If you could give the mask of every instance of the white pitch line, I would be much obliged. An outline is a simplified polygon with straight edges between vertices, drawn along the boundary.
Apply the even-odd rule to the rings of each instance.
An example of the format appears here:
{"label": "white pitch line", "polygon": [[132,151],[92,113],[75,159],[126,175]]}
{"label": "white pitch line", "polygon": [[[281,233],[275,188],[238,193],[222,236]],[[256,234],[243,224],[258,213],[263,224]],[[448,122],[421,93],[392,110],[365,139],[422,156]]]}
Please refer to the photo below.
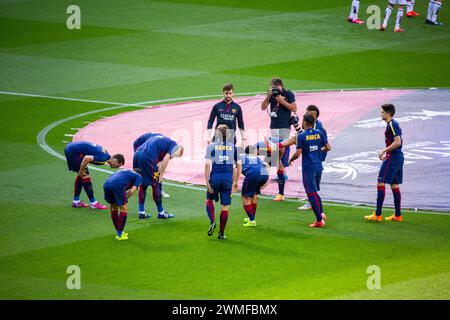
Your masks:
{"label": "white pitch line", "polygon": [[[198,98],[201,96],[194,96],[194,97],[172,98],[174,99],[147,101],[130,104],[117,105],[113,107],[105,108],[82,113],[62,119],[48,125],[38,133],[37,138],[38,145],[46,152],[62,160],[66,161],[66,157],[52,149],[46,142],[45,138],[49,131],[61,124],[87,115],[108,111],[131,106],[138,106],[143,108],[152,107],[150,106],[143,106],[143,104],[148,104],[172,101],[193,100]],[[169,182],[165,182],[164,184],[170,186],[186,189],[202,191],[204,192],[207,188],[203,187]],[[349,208],[355,205],[353,204],[344,204],[333,202],[332,203],[324,201],[325,204],[332,206]],[[88,166],[92,170],[111,174],[115,171],[108,170],[93,166]],[[424,214],[445,215],[449,215],[448,213],[431,211],[421,211],[420,213]],[[285,202],[294,202],[299,203],[299,199],[286,199]],[[364,206],[360,206],[361,209],[372,209],[372,207]],[[271,196],[259,196],[263,199],[271,199]],[[415,212],[411,209],[402,209],[406,212]],[[378,90],[373,88],[365,90]],[[217,97],[221,97],[223,95],[214,95]],[[57,99],[56,97],[52,97],[52,99]],[[258,93],[250,93],[254,95]],[[239,193],[235,193],[235,195],[239,195]],[[0,94],[3,93],[1,90]],[[332,91],[337,91],[337,89]]]}

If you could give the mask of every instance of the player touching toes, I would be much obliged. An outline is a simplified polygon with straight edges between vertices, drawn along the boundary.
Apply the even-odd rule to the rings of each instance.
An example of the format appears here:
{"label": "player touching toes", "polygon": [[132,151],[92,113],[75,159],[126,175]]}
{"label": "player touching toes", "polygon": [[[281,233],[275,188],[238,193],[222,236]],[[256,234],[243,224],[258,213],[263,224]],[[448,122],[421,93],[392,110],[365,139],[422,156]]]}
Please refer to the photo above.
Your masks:
{"label": "player touching toes", "polygon": [[256,222],[255,218],[258,201],[258,194],[260,194],[262,189],[266,187],[268,183],[269,173],[269,165],[258,157],[258,150],[256,146],[247,146],[245,149],[245,154],[241,154],[240,156],[242,164],[242,173],[245,177],[242,185],[241,192],[242,201],[244,209],[248,217],[244,219],[245,223],[244,226],[249,227],[256,227]]}
{"label": "player touching toes", "polygon": [[[81,141],[68,143],[64,150],[69,171],[77,172],[74,189],[74,195],[72,205],[73,208],[89,207],[92,209],[96,209],[105,210],[107,207],[99,203],[94,196],[94,192],[91,179],[88,168],[88,164],[101,165],[108,164],[112,168],[118,168],[124,164],[124,156],[121,154],[116,154],[112,156],[101,146],[93,143]],[[83,187],[90,201],[90,206],[80,201],[80,195]]]}
{"label": "player touching toes", "polygon": [[105,182],[103,186],[105,199],[110,205],[111,218],[117,233],[116,240],[128,240],[128,233],[123,233],[127,218],[127,203],[129,198],[133,195],[140,185],[142,181],[142,177],[141,176],[142,172],[139,168],[133,171],[125,169],[112,174]]}
{"label": "player touching toes", "polygon": [[394,30],[394,32],[405,32],[403,31],[405,30],[400,27],[402,18],[403,18],[404,12],[404,7],[406,4],[406,0],[389,0],[389,2],[385,12],[385,15],[383,23],[380,29],[381,31],[385,31],[387,27],[391,14],[394,9],[395,5],[398,5],[398,9],[396,18],[396,22]]}
{"label": "player touching toes", "polygon": [[382,208],[385,197],[385,183],[390,184],[393,193],[395,209],[395,214],[385,219],[391,221],[402,221],[403,219],[401,212],[401,195],[399,186],[402,182],[403,176],[403,172],[404,156],[402,150],[402,131],[399,126],[398,122],[393,119],[395,112],[395,107],[391,104],[386,104],[381,106],[381,117],[387,124],[385,132],[385,138],[386,148],[380,152],[379,157],[382,162],[378,178],[377,190],[378,190],[376,210],[373,214],[365,217],[367,220],[376,221],[382,221]]}
{"label": "player touching toes", "polygon": [[347,20],[348,22],[356,24],[364,24],[364,21],[360,20],[358,17],[360,2],[359,0],[353,0],[352,3],[349,16]]}
{"label": "player touching toes", "polygon": [[441,26],[445,25],[437,20],[437,19],[444,0],[431,0],[429,3],[427,15],[427,19],[425,21],[426,24],[437,26]]}

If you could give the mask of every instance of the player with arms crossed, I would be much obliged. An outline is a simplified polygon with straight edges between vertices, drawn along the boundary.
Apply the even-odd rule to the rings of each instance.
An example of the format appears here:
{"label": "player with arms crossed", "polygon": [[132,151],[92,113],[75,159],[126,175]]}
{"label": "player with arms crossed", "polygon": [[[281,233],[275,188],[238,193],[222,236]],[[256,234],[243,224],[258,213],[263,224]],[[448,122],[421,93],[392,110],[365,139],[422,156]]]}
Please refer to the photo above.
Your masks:
{"label": "player with arms crossed", "polygon": [[[124,164],[124,156],[121,154],[116,154],[111,157],[107,151],[101,146],[90,142],[80,141],[70,143],[66,146],[64,151],[66,158],[69,171],[77,172],[74,189],[74,195],[72,205],[73,208],[89,207],[92,209],[98,209],[103,210],[107,209],[107,206],[101,205],[95,198],[91,179],[88,168],[88,164],[101,165],[109,164],[111,168],[118,168]],[[83,203],[80,199],[81,190],[83,187],[90,201],[90,205]]]}
{"label": "player with arms crossed", "polygon": [[377,188],[378,189],[376,212],[364,218],[373,221],[382,221],[382,208],[385,197],[385,183],[390,184],[393,193],[395,209],[395,214],[385,219],[389,221],[402,221],[403,219],[401,212],[401,195],[399,186],[402,182],[403,176],[403,172],[404,156],[402,150],[402,131],[399,126],[398,122],[393,119],[395,112],[395,107],[391,104],[386,104],[381,106],[381,117],[387,124],[385,132],[385,138],[386,148],[380,152],[379,159],[383,161],[379,172]]}
{"label": "player with arms crossed", "polygon": [[214,142],[208,145],[205,156],[205,180],[207,188],[206,197],[206,211],[210,221],[210,226],[208,230],[208,236],[212,236],[216,227],[213,201],[218,201],[220,196],[221,209],[220,220],[220,231],[217,239],[223,240],[227,238],[224,233],[228,218],[228,210],[231,203],[231,194],[237,190],[237,183],[242,170],[242,163],[238,156],[237,148],[233,142],[233,134],[226,125],[219,125],[216,129]]}
{"label": "player with arms crossed", "polygon": [[[139,168],[133,171],[126,169],[114,173],[106,180],[103,186],[105,199],[110,205],[111,218],[117,233],[116,240],[128,240],[128,233],[123,233],[127,218],[127,205],[128,199],[133,195],[140,185],[142,181],[142,177],[141,176],[142,172]],[[118,213],[120,208],[120,214]]]}
{"label": "player with arms crossed", "polygon": [[[145,205],[146,193],[148,186],[152,186],[153,195],[153,199],[156,205],[158,212],[158,219],[163,219],[172,218],[175,216],[166,212],[163,207],[162,202],[162,193],[161,195],[163,177],[170,160],[176,157],[181,157],[183,154],[183,147],[171,139],[160,134],[156,134],[144,142],[136,151],[133,158],[133,167],[142,170],[142,175],[143,181],[139,189],[139,212],[143,212],[146,215],[144,207]],[[147,217],[140,213],[138,218],[144,218]]]}
{"label": "player with arms crossed", "polygon": [[316,221],[309,226],[312,227],[324,227],[326,218],[321,199],[319,195],[321,177],[323,169],[322,162],[322,152],[327,152],[331,150],[331,146],[326,137],[321,131],[313,128],[315,122],[313,117],[306,113],[303,117],[302,126],[304,131],[293,137],[278,144],[277,148],[282,148],[296,144],[297,149],[289,161],[290,164],[301,156],[302,156],[302,176],[304,188],[312,207],[314,213],[316,217]]}

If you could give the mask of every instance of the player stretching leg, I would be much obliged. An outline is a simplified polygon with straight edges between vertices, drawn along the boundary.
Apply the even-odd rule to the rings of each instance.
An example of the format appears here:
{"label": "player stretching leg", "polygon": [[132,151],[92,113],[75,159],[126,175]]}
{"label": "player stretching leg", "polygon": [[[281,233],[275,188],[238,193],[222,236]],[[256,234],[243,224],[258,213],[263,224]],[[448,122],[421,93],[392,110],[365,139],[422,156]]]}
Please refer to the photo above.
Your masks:
{"label": "player stretching leg", "polygon": [[[121,170],[111,175],[105,182],[103,186],[104,190],[104,198],[110,205],[111,218],[115,227],[117,233],[116,240],[128,240],[128,233],[123,232],[127,218],[127,206],[128,198],[130,198],[138,188],[142,181],[142,177],[141,176],[142,172],[139,168],[133,171],[129,170]],[[118,213],[120,208],[120,214]]]}
{"label": "player stretching leg", "polygon": [[304,131],[299,133],[295,136],[278,144],[278,148],[283,148],[294,144],[298,147],[296,151],[289,161],[290,164],[302,155],[302,163],[303,183],[308,199],[312,206],[313,211],[316,217],[316,221],[309,226],[311,227],[323,227],[325,224],[326,216],[325,216],[321,199],[319,195],[321,177],[323,169],[322,162],[322,152],[327,152],[331,150],[331,146],[328,142],[327,137],[320,131],[316,129],[313,129],[314,123],[314,118],[308,114],[304,114],[302,125]]}
{"label": "player stretching leg", "polygon": [[401,212],[401,195],[399,186],[402,182],[403,174],[403,168],[404,158],[402,150],[402,131],[399,126],[398,122],[393,119],[395,112],[395,107],[391,104],[386,104],[381,107],[381,117],[387,124],[385,135],[386,148],[380,152],[379,157],[382,162],[378,178],[377,191],[378,189],[376,212],[364,218],[373,221],[382,221],[382,208],[385,196],[385,183],[390,184],[393,193],[395,209],[395,214],[385,219],[391,221],[402,221],[403,219]]}
{"label": "player stretching leg", "polygon": [[[146,192],[149,185],[152,187],[154,201],[158,211],[158,219],[163,219],[172,218],[175,216],[166,212],[163,207],[162,202],[162,193],[161,195],[163,177],[170,160],[176,157],[181,157],[183,154],[183,147],[171,139],[160,134],[157,134],[145,141],[135,152],[133,158],[133,167],[142,170],[143,174],[143,181],[139,190],[139,211],[145,211],[144,208],[146,196]],[[140,214],[139,218],[145,218],[147,217]]]}
{"label": "player stretching leg", "polygon": [[249,227],[256,227],[256,222],[255,217],[257,208],[258,198],[258,194],[260,194],[262,189],[266,187],[268,183],[269,171],[268,172],[269,165],[257,156],[257,146],[247,146],[245,149],[245,153],[240,156],[242,164],[242,173],[245,177],[241,190],[242,201],[244,209],[248,217],[244,219],[245,223],[244,226]]}
{"label": "player stretching leg", "polygon": [[431,0],[428,7],[427,19],[425,21],[426,24],[437,26],[443,26],[444,24],[438,21],[437,18],[441,8],[443,1],[444,0]]}
{"label": "player stretching leg", "polygon": [[[93,143],[81,141],[68,143],[64,150],[68,166],[69,171],[77,172],[74,189],[74,195],[72,205],[73,208],[89,207],[92,209],[97,209],[104,210],[108,208],[101,204],[95,199],[94,194],[91,177],[89,176],[88,164],[101,165],[108,164],[112,168],[118,168],[124,164],[124,158],[122,154],[116,154],[111,157],[107,151],[101,146]],[[90,206],[80,201],[80,195],[83,187],[90,201]]]}
{"label": "player stretching leg", "polygon": [[220,196],[221,209],[220,220],[220,231],[217,239],[223,240],[227,238],[224,233],[228,218],[228,210],[231,203],[231,194],[237,190],[237,183],[242,170],[242,164],[238,156],[237,149],[234,143],[234,135],[226,125],[222,124],[217,126],[214,138],[214,142],[208,145],[205,157],[205,180],[207,188],[206,197],[206,211],[210,222],[210,226],[207,232],[208,236],[212,236],[216,227],[213,201],[218,201]]}
{"label": "player stretching leg", "polygon": [[415,0],[407,0],[407,17],[411,17],[420,16],[420,14],[414,11]]}
{"label": "player stretching leg", "polygon": [[383,23],[380,29],[381,31],[385,31],[387,27],[390,16],[393,10],[395,5],[398,4],[398,8],[395,27],[393,32],[405,32],[403,31],[405,30],[400,27],[401,22],[404,12],[404,7],[406,4],[406,0],[389,0],[389,3],[386,9],[385,16]]}
{"label": "player stretching leg", "polygon": [[352,3],[350,13],[348,18],[347,21],[351,23],[358,24],[364,24],[364,21],[363,21],[358,18],[358,14],[359,10],[360,2],[359,0],[353,0]]}

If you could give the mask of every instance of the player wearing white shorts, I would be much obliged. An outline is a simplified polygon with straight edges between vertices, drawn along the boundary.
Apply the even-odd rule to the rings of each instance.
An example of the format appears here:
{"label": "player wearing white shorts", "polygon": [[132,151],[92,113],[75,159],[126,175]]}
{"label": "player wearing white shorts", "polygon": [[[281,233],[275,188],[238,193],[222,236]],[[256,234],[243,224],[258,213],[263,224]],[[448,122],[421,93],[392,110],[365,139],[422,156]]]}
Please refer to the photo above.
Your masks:
{"label": "player wearing white shorts", "polygon": [[437,20],[438,15],[444,0],[431,0],[429,3],[428,9],[427,18],[425,21],[426,24],[437,26],[441,26],[444,24]]}
{"label": "player wearing white shorts", "polygon": [[352,3],[349,16],[347,20],[348,20],[348,22],[356,24],[364,24],[364,21],[360,20],[358,17],[359,8],[360,2],[359,0],[353,0]]}
{"label": "player wearing white shorts", "polygon": [[403,31],[405,30],[400,27],[401,22],[404,12],[404,7],[407,3],[407,1],[405,0],[389,0],[389,3],[386,9],[385,16],[383,23],[380,29],[381,31],[385,31],[391,14],[394,9],[394,5],[398,5],[398,9],[397,13],[396,22],[394,30],[396,32],[405,32]]}

